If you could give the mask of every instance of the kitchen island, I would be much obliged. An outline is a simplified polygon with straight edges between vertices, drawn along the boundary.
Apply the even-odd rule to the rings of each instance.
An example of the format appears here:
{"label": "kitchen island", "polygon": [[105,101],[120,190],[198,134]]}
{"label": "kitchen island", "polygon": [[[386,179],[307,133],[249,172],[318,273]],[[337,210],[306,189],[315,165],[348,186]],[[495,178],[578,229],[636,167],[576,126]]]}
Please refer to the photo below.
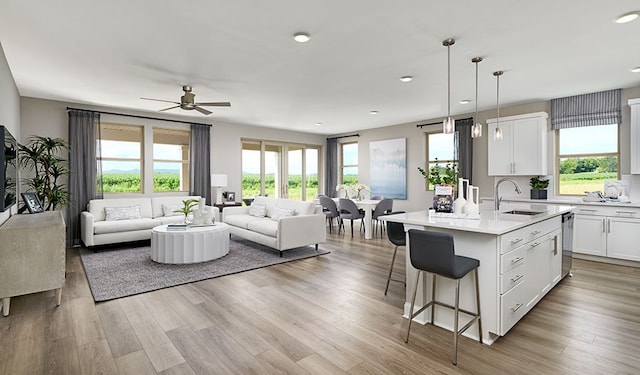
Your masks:
{"label": "kitchen island", "polygon": [[[561,215],[573,211],[573,206],[538,204],[503,204],[499,212],[486,205],[481,208],[479,217],[462,218],[457,215],[436,214],[432,211],[422,211],[384,216],[379,219],[403,223],[405,230],[416,229],[451,233],[454,237],[455,253],[480,260],[478,271],[484,344],[491,344],[500,336],[504,335],[552,288],[561,280],[562,266]],[[469,274],[461,280],[460,308],[475,312],[475,303],[473,278]],[[436,299],[453,306],[455,281],[439,277]],[[404,316],[408,317],[417,269],[413,269],[408,255],[406,261],[407,286],[404,310]],[[453,311],[436,305],[434,324],[453,331]],[[430,301],[431,277],[422,278],[418,287],[415,310]],[[428,323],[430,316],[430,308],[413,319],[422,324]],[[464,335],[477,339],[477,328],[471,327]],[[464,314],[460,314],[460,326],[464,325],[471,319]],[[412,249],[407,237],[407,255],[412,251],[428,251],[428,249]]]}

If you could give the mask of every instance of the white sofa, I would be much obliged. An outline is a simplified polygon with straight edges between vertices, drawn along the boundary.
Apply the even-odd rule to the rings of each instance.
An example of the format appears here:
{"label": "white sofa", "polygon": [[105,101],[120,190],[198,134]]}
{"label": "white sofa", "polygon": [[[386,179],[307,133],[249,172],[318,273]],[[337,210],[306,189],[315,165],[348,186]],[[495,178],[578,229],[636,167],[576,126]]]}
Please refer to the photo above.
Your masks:
{"label": "white sofa", "polygon": [[[223,209],[222,221],[229,225],[229,233],[279,250],[281,256],[285,250],[314,244],[317,250],[318,244],[326,242],[325,216],[322,212],[322,207],[317,205],[313,202],[306,202],[287,199],[281,199],[266,197],[256,197],[250,207],[245,206],[237,207],[227,207]],[[264,216],[255,216],[256,211],[261,211],[260,206],[265,206]],[[286,211],[294,215],[276,218]]]}
{"label": "white sofa", "polygon": [[[87,206],[87,211],[81,212],[81,238],[86,247],[123,242],[146,240],[151,238],[151,229],[159,225],[182,222],[184,218],[183,214],[173,213],[174,209],[182,207],[182,201],[188,199],[200,199],[200,196],[165,196],[163,197],[121,198],[109,199],[99,199],[91,200]],[[113,208],[130,208],[139,206],[139,218],[111,220],[106,220],[106,214],[107,210],[113,211]],[[219,210],[213,206],[214,220],[219,220]],[[137,215],[137,207],[133,210]]]}

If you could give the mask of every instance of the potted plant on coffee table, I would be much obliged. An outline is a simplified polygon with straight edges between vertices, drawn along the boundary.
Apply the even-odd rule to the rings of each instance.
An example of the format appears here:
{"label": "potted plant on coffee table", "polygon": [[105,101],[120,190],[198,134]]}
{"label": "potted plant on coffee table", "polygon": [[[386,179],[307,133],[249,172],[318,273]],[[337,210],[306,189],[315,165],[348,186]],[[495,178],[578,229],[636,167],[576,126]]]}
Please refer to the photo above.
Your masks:
{"label": "potted plant on coffee table", "polygon": [[539,177],[541,176],[535,176],[530,179],[531,195],[530,194],[531,199],[547,199],[547,188],[549,184],[549,180],[544,180]]}
{"label": "potted plant on coffee table", "polygon": [[183,207],[174,211],[174,212],[178,213],[182,213],[184,216],[184,223],[186,224],[190,224],[191,218],[190,220],[189,216],[193,211],[194,207],[199,203],[199,199],[185,199],[187,200],[182,200],[183,204]]}

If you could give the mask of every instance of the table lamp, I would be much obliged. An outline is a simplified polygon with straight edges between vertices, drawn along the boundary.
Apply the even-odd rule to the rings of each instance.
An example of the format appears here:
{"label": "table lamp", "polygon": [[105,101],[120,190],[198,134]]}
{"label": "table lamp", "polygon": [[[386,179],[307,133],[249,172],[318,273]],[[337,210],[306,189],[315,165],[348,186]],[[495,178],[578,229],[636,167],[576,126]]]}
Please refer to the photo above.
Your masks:
{"label": "table lamp", "polygon": [[216,188],[216,204],[222,204],[222,188],[227,186],[228,182],[228,176],[225,174],[212,174],[211,177],[211,185]]}

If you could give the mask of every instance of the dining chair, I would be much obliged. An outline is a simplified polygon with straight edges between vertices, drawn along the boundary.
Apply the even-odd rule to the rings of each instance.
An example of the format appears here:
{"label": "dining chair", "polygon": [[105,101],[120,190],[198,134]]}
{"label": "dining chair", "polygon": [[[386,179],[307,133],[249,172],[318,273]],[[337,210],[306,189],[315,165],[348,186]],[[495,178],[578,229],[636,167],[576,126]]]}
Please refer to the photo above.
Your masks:
{"label": "dining chair", "polygon": [[362,229],[364,222],[364,212],[358,209],[357,205],[350,199],[340,198],[338,204],[340,212],[340,227],[341,225],[344,231],[344,220],[346,219],[351,220],[351,234],[353,238],[353,220],[361,220],[361,224],[360,229]]}
{"label": "dining chair", "polygon": [[334,218],[337,218],[339,226],[338,229],[338,235],[340,232],[340,213],[336,204],[333,199],[325,195],[318,195],[318,199],[320,204],[323,208],[323,212],[325,215],[326,219],[329,223],[329,230],[330,234],[332,233],[333,221]]}

